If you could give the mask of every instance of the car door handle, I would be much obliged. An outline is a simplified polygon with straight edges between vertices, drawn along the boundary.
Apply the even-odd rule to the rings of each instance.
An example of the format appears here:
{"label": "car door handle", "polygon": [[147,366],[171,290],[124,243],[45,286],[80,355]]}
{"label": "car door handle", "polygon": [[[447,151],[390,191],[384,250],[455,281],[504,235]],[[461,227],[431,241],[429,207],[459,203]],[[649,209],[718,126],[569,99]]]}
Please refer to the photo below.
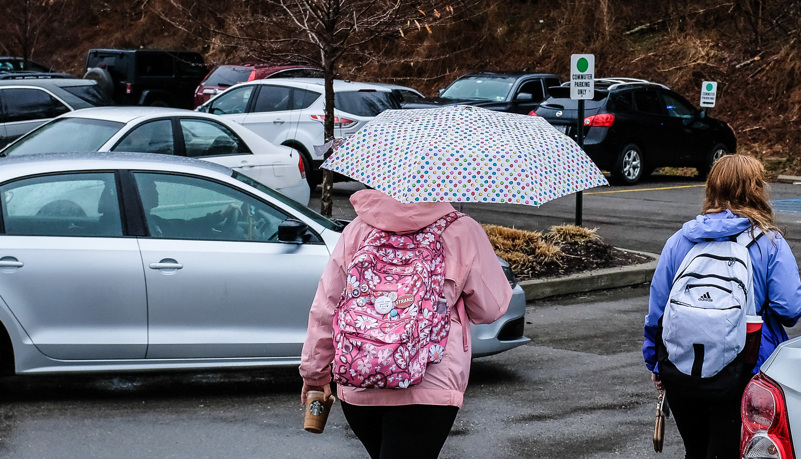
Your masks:
{"label": "car door handle", "polygon": [[286,122],[282,119],[276,119],[272,122],[275,124],[283,124]]}
{"label": "car door handle", "polygon": [[160,262],[156,263],[152,263],[148,266],[152,269],[163,270],[173,270],[182,269],[183,265],[173,260],[163,260]]}
{"label": "car door handle", "polygon": [[253,168],[258,166],[255,164],[253,164],[246,160],[242,160],[240,163],[239,167],[242,168]]}
{"label": "car door handle", "polygon": [[13,257],[3,257],[0,261],[0,268],[20,268],[24,266],[24,263],[19,261]]}

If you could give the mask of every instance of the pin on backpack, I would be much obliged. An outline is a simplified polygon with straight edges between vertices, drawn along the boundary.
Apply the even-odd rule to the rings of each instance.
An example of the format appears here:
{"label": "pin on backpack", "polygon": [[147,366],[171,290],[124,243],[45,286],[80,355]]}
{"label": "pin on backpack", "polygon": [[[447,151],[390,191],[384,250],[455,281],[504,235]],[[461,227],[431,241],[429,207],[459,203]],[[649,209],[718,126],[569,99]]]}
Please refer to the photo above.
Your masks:
{"label": "pin on backpack", "polygon": [[442,359],[450,326],[450,315],[447,303],[443,295],[444,279],[444,252],[440,239],[443,231],[454,221],[465,214],[451,212],[421,230],[411,233],[395,233],[374,229],[360,245],[347,268],[348,282],[335,312],[333,328],[335,346],[334,379],[338,384],[356,387],[373,388],[405,388],[420,383],[428,363],[438,363]]}
{"label": "pin on backpack", "polygon": [[753,296],[753,270],[748,248],[763,234],[757,228],[720,241],[707,241],[696,244],[684,258],[673,281],[662,320],[661,345],[658,350],[659,372],[663,379],[688,386],[696,390],[723,393],[734,386],[745,371],[742,354],[745,345],[747,316],[757,314]]}

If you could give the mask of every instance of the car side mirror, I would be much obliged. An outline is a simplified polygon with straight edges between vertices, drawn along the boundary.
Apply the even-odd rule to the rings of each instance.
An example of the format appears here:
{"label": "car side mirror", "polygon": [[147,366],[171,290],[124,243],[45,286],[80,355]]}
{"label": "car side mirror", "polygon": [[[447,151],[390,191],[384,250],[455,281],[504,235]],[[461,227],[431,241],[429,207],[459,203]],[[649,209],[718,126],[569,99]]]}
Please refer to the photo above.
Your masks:
{"label": "car side mirror", "polygon": [[533,100],[533,94],[529,93],[520,93],[516,96],[515,100],[518,101],[529,101]]}
{"label": "car side mirror", "polygon": [[700,110],[699,116],[698,114],[699,119],[703,119],[707,118],[707,112],[706,110],[702,110],[701,112]]}
{"label": "car side mirror", "polygon": [[441,97],[445,90],[446,89],[442,88],[438,90],[438,96],[440,96]]}
{"label": "car side mirror", "polygon": [[289,218],[280,223],[278,229],[278,238],[279,242],[293,244],[301,244],[308,241],[309,237],[308,233],[305,231],[308,229],[308,225],[298,220]]}

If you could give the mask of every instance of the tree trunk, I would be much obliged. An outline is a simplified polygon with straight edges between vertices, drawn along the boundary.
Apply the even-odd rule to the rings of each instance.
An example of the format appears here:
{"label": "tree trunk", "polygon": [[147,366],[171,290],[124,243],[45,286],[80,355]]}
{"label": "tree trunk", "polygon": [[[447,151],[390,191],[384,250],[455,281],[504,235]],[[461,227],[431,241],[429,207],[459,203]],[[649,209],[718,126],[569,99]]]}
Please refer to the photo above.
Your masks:
{"label": "tree trunk", "polygon": [[[334,139],[334,90],[333,85],[335,74],[333,62],[330,57],[330,51],[326,50],[323,57],[325,86],[325,105],[324,136],[325,143]],[[322,169],[322,175],[321,214],[327,217],[332,217],[333,172],[326,169]],[[323,155],[326,160],[333,152],[333,147],[329,147],[328,151]]]}

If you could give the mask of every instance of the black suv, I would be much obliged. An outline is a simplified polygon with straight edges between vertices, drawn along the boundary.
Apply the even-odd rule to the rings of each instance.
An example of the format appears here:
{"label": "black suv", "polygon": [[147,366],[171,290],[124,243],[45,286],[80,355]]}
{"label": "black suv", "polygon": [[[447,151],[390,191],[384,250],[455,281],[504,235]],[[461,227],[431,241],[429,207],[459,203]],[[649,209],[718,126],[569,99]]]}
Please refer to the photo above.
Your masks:
{"label": "black suv", "polygon": [[561,77],[555,74],[531,73],[524,71],[512,72],[481,72],[471,73],[461,76],[446,88],[439,91],[439,98],[425,99],[417,102],[404,104],[404,108],[430,108],[434,105],[450,105],[455,104],[476,106],[497,111],[526,114],[536,109],[539,105],[548,95],[549,87],[561,85],[562,81]]}
{"label": "black suv", "polygon": [[119,105],[135,105],[166,106],[192,109],[194,105],[193,100],[194,90],[203,79],[208,71],[200,54],[195,52],[140,49],[92,49],[87,54],[85,78],[96,80],[101,88]]}
{"label": "black suv", "polygon": [[[657,168],[665,166],[696,167],[701,177],[706,177],[713,163],[719,158],[736,150],[736,138],[730,126],[725,122],[709,117],[705,111],[700,111],[680,95],[660,84],[629,78],[606,78],[595,80],[594,99],[585,101],[584,125],[585,129],[584,149],[599,168],[609,171],[619,183],[634,184]],[[571,100],[569,84],[550,89],[551,96],[540,105],[535,114],[544,118],[560,131],[576,138],[578,100]]]}

